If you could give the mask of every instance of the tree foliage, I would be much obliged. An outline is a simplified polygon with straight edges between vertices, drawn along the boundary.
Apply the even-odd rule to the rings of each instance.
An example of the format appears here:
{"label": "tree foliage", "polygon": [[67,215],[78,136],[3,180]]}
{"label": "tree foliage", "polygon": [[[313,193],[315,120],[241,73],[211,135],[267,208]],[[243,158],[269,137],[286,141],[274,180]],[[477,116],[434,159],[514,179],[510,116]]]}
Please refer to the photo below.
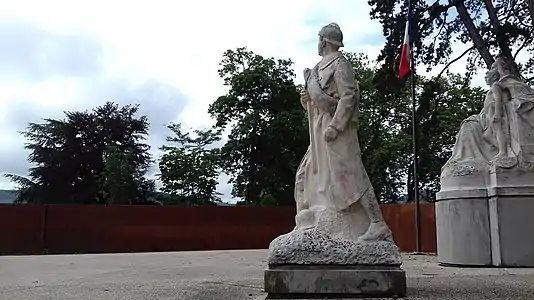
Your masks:
{"label": "tree foliage", "polygon": [[118,144],[114,145],[108,145],[104,153],[104,168],[101,177],[101,189],[106,203],[111,204],[119,204],[124,205],[142,202],[150,196],[154,189],[153,182],[144,179],[144,170],[136,169],[133,156],[130,149],[121,150]]}
{"label": "tree foliage", "polygon": [[[151,161],[147,145],[142,142],[149,129],[146,116],[136,117],[137,106],[122,107],[109,103],[90,112],[66,112],[64,120],[47,119],[41,124],[31,123],[23,134],[30,142],[25,146],[30,152],[30,160],[34,165],[28,178],[15,175],[6,175],[20,186],[18,203],[87,203],[120,204],[145,203],[147,198],[163,204],[198,205],[213,205],[221,201],[216,189],[220,172],[230,174],[233,186],[232,195],[242,200],[242,204],[269,205],[293,205],[295,172],[309,144],[309,136],[306,114],[300,103],[298,90],[303,87],[295,85],[291,61],[263,57],[241,47],[224,53],[219,73],[229,91],[210,105],[208,112],[216,121],[214,128],[185,132],[180,123],[167,126],[173,134],[160,149],[164,152],[159,163],[163,186],[160,192],[154,192],[154,182],[144,178]],[[354,67],[361,92],[359,107],[359,135],[363,161],[380,202],[384,203],[400,201],[407,188],[409,196],[413,188],[411,96],[406,84],[395,79],[395,83],[390,85],[386,79],[391,77],[392,69],[385,63],[377,67],[371,64],[368,58],[361,54],[346,52],[346,56]],[[482,108],[485,90],[471,87],[471,76],[447,73],[439,78],[416,77],[418,106],[416,110],[420,149],[419,166],[421,187],[432,196],[439,188],[440,168],[449,157],[461,121]],[[224,131],[230,132],[223,146],[217,147]]]}
{"label": "tree foliage", "polygon": [[167,141],[178,145],[176,146],[164,146],[160,148],[164,152],[159,163],[161,173],[160,176],[163,186],[162,191],[170,196],[163,199],[165,204],[183,204],[196,205],[213,204],[220,201],[220,194],[216,191],[220,169],[220,160],[219,149],[212,146],[220,140],[220,132],[212,129],[204,130],[196,130],[193,132],[194,138],[190,134],[182,130],[181,124],[172,124],[167,127],[174,133],[174,136],[167,138]]}
{"label": "tree foliage", "polygon": [[367,55],[345,52],[344,53],[348,60],[352,63],[360,89],[360,93],[358,132],[363,162],[377,196],[381,202],[398,202],[403,194],[399,192],[405,183],[403,176],[406,172],[409,145],[403,130],[409,122],[409,117],[407,109],[408,101],[407,95],[398,98],[394,101],[390,101],[386,98],[380,97],[374,86],[374,80],[377,75],[377,69],[371,65]]}
{"label": "tree foliage", "polygon": [[[479,67],[490,68],[494,60],[494,54],[500,54],[506,56],[514,61],[520,51],[528,51],[530,58],[534,52],[532,19],[529,10],[529,1],[521,0],[434,0],[430,1],[416,0],[411,0],[414,24],[412,33],[416,62],[424,62],[430,69],[439,64],[446,64],[454,62],[458,59],[453,57],[452,45],[466,43],[471,46],[460,56],[469,55],[467,71],[471,72]],[[381,75],[381,80],[393,85],[392,89],[399,86],[395,79],[400,48],[403,41],[408,1],[400,0],[368,0],[371,7],[371,18],[379,20],[382,25],[386,43],[378,58],[383,64],[384,69]],[[534,57],[527,62],[518,66],[517,72],[524,75],[533,73]]]}
{"label": "tree foliage", "polygon": [[[295,172],[309,142],[305,112],[299,103],[297,90],[303,87],[295,86],[292,81],[293,74],[289,69],[290,61],[266,59],[242,48],[235,51],[227,51],[222,63],[221,75],[230,89],[227,95],[221,97],[211,105],[210,112],[217,121],[216,127],[222,130],[230,126],[231,132],[227,142],[221,149],[221,164],[226,173],[233,174],[232,181],[234,185],[233,195],[242,199],[244,204],[278,205],[283,204],[293,204],[293,189]],[[378,88],[383,69],[372,65],[366,56],[345,51],[346,56],[354,67],[361,92],[359,108],[359,135],[363,161],[380,202],[389,203],[402,200],[404,192],[413,188],[411,94],[404,85],[397,90],[385,93]],[[417,96],[421,103],[417,109],[419,141],[422,145],[419,158],[420,184],[430,198],[439,188],[440,168],[449,157],[461,121],[468,116],[479,111],[483,103],[484,90],[477,88],[470,88],[470,76],[448,74],[437,81],[418,76]],[[280,74],[286,74],[279,81]]]}
{"label": "tree foliage", "polygon": [[[438,80],[427,78],[418,78],[419,88],[416,95],[419,102],[416,112],[417,118],[419,151],[418,168],[419,180],[424,192],[432,196],[440,189],[439,179],[442,167],[450,157],[461,122],[469,116],[478,113],[483,107],[485,92],[481,87],[471,87],[470,77],[462,76],[455,74],[450,74],[446,77]],[[412,176],[412,167],[408,176]],[[411,132],[411,125],[406,130]],[[410,158],[414,157],[410,153]]]}
{"label": "tree foliage", "polygon": [[221,148],[221,161],[223,170],[230,175],[233,186],[232,195],[242,199],[248,204],[259,204],[265,196],[263,203],[270,203],[272,198],[276,199],[278,204],[293,204],[293,190],[295,173],[309,143],[305,114],[300,104],[298,91],[293,81],[294,74],[291,68],[292,62],[287,60],[262,57],[244,48],[229,50],[224,54],[219,74],[229,89],[227,94],[219,97],[209,108],[209,112],[216,121],[216,128],[222,129],[231,128],[226,144]]}
{"label": "tree foliage", "polygon": [[[440,169],[450,155],[461,121],[469,115],[478,112],[483,104],[484,90],[480,88],[471,88],[471,78],[475,70],[482,67],[489,68],[493,63],[495,54],[506,56],[516,63],[517,73],[525,76],[532,73],[532,60],[520,65],[515,59],[520,51],[534,54],[532,20],[529,13],[527,0],[435,0],[429,1],[415,0],[411,1],[413,18],[412,35],[415,61],[417,65],[425,64],[429,70],[441,64],[445,65],[433,79],[416,76],[416,118],[417,142],[419,146],[418,169],[421,187],[431,195],[439,189],[439,179]],[[372,86],[378,92],[378,97],[386,102],[409,98],[407,81],[397,79],[400,50],[404,35],[408,1],[400,0],[383,1],[379,0],[368,0],[371,7],[371,17],[381,22],[386,40],[384,47],[378,57],[379,65]],[[465,55],[469,55],[465,74],[450,74],[447,70],[450,65]],[[406,150],[411,149],[411,124],[409,110],[404,110],[404,128]],[[408,195],[413,195],[413,163],[406,171]],[[453,58],[453,45],[467,43],[467,51]],[[413,155],[406,154],[408,164],[412,163]],[[408,104],[405,109],[411,108]]]}
{"label": "tree foliage", "polygon": [[[398,91],[395,98],[384,96],[376,86],[381,71],[379,67],[372,67],[367,57],[361,54],[345,53],[346,57],[352,62],[361,91],[361,97],[359,107],[359,137],[362,150],[362,159],[380,202],[387,203],[400,201],[406,189],[411,190],[413,186],[411,96],[408,89],[404,88]],[[461,121],[471,114],[477,113],[482,108],[484,92],[481,88],[470,88],[470,77],[450,74],[438,80],[418,77],[416,95],[420,103],[417,109],[420,150],[418,167],[421,187],[432,197],[439,189],[440,168],[450,156]]]}
{"label": "tree foliage", "polygon": [[[29,178],[11,174],[6,176],[19,185],[18,203],[74,203],[79,204],[112,203],[117,200],[123,203],[140,203],[145,201],[147,194],[153,191],[154,183],[144,178],[152,161],[149,152],[149,146],[143,142],[149,126],[146,116],[136,117],[138,107],[129,105],[122,107],[107,101],[107,103],[90,111],[65,112],[64,120],[45,119],[43,123],[30,123],[22,134],[29,140],[25,147],[30,151],[29,160],[34,166],[29,171]],[[126,193],[128,199],[114,200],[119,190]],[[128,179],[125,183],[113,176],[123,176]]]}

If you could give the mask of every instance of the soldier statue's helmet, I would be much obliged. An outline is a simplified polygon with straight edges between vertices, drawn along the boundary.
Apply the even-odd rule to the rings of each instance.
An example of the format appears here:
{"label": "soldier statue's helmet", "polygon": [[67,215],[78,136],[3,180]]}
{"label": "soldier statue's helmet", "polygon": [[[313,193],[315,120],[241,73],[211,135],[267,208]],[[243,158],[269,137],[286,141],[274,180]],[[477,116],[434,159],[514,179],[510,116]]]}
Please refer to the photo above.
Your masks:
{"label": "soldier statue's helmet", "polygon": [[330,23],[322,28],[319,33],[319,36],[324,40],[332,44],[342,47],[344,46],[343,41],[343,34],[338,24],[336,23]]}

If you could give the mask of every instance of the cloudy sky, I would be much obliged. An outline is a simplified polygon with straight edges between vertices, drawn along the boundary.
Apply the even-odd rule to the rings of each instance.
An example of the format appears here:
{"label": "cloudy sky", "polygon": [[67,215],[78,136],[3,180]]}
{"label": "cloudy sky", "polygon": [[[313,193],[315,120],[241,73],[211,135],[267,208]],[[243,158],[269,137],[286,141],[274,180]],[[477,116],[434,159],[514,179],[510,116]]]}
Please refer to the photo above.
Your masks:
{"label": "cloudy sky", "polygon": [[[218,65],[225,50],[243,46],[261,55],[293,59],[298,75],[303,68],[313,66],[318,60],[316,53],[317,31],[329,22],[337,22],[344,31],[346,50],[365,53],[374,59],[383,44],[380,23],[370,20],[367,1],[274,0],[269,2],[228,0],[222,1],[173,1],[151,0],[124,1],[116,0],[69,1],[65,0],[29,1],[0,1],[0,173],[11,173],[26,175],[29,165],[26,160],[28,154],[23,148],[25,141],[18,132],[24,129],[28,122],[38,122],[42,118],[62,118],[64,110],[81,110],[90,109],[109,100],[122,104],[135,103],[140,105],[140,113],[148,115],[151,125],[149,142],[153,148],[154,156],[168,133],[166,125],[173,121],[179,121],[191,128],[210,126],[212,122],[206,112],[209,104],[226,91],[217,73]],[[221,177],[220,191],[228,196],[230,188]],[[12,188],[11,183],[2,177],[0,181],[0,189]],[[451,69],[458,71],[463,67],[459,61]]]}

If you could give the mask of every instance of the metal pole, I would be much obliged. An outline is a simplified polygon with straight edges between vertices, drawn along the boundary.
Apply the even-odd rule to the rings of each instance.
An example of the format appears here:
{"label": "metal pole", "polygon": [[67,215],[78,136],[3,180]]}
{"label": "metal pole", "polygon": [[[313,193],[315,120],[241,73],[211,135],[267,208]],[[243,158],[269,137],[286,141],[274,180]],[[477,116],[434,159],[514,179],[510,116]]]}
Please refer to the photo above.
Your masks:
{"label": "metal pole", "polygon": [[418,177],[418,155],[417,128],[416,103],[415,80],[416,74],[415,70],[413,42],[412,33],[414,24],[412,16],[412,8],[411,1],[408,1],[409,5],[410,25],[410,32],[409,36],[410,50],[411,79],[412,112],[412,131],[413,153],[413,181],[414,189],[413,193],[415,202],[415,216],[416,238],[416,252],[422,252],[421,233],[420,210],[419,188]]}

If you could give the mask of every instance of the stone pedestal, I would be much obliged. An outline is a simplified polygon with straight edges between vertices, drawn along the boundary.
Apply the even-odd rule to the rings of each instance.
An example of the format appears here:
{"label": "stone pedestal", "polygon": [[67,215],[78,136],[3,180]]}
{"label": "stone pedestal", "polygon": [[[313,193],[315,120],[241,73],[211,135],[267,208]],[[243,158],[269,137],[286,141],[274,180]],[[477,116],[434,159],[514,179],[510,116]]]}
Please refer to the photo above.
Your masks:
{"label": "stone pedestal", "polygon": [[297,229],[287,234],[280,236],[271,242],[269,249],[268,268],[265,272],[265,290],[268,294],[267,299],[344,299],[368,297],[403,297],[406,293],[406,281],[405,272],[400,268],[401,258],[397,246],[391,241],[365,242],[358,242],[350,240],[335,239],[314,228],[308,229]]}
{"label": "stone pedestal", "polygon": [[534,267],[534,188],[502,188],[494,191],[490,195],[488,207],[489,211],[492,263],[495,266],[510,267]]}
{"label": "stone pedestal", "polygon": [[446,193],[442,192],[438,193],[438,201],[435,205],[436,217],[437,243],[438,259],[440,263],[456,265],[488,266],[492,264],[491,253],[491,245],[488,202],[487,194],[486,190],[463,190],[465,191],[450,192]]}
{"label": "stone pedestal", "polygon": [[376,266],[347,266],[325,265],[288,265],[286,266],[271,266],[265,273],[265,289],[268,294],[267,299],[308,299],[313,298],[340,299],[370,297],[401,297],[406,294],[405,273],[400,267]]}
{"label": "stone pedestal", "polygon": [[531,173],[516,169],[514,170],[493,169],[489,175],[488,188],[468,189],[462,189],[461,185],[456,189],[443,190],[437,194],[436,213],[438,259],[441,264],[481,266],[520,267],[534,267],[534,178]]}

